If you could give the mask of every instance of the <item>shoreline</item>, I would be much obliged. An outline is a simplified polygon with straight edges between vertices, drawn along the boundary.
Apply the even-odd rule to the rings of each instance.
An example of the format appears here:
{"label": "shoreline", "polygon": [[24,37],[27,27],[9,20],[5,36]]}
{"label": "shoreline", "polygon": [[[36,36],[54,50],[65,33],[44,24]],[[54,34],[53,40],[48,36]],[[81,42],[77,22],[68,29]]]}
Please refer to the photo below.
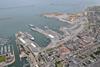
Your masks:
{"label": "shoreline", "polygon": [[78,22],[79,18],[83,16],[85,14],[81,13],[72,14],[74,13],[71,14],[63,13],[46,13],[42,15],[47,18],[53,18],[59,20],[59,21],[68,23],[73,25],[74,24]]}

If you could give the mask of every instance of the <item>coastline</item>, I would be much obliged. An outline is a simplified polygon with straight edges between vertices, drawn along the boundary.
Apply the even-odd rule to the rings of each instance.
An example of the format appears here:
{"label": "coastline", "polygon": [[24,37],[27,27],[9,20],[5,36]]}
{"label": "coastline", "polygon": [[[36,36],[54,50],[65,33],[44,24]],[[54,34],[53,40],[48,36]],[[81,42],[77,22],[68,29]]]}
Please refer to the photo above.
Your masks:
{"label": "coastline", "polygon": [[46,13],[42,15],[44,16],[44,17],[57,19],[58,20],[62,22],[67,22],[65,23],[73,24],[77,23],[77,22],[79,19],[81,17],[85,14],[81,13],[72,14],[62,13]]}

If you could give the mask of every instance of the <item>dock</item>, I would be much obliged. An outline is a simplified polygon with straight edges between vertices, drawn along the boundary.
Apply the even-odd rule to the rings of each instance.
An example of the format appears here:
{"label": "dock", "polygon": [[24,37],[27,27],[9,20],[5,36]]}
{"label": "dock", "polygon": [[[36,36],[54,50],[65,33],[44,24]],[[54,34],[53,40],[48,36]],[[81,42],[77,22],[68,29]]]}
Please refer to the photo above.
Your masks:
{"label": "dock", "polygon": [[52,40],[50,41],[57,41],[61,39],[62,38],[61,34],[58,33],[50,29],[49,28],[44,30],[39,28],[40,27],[31,27],[31,30],[34,31],[38,32],[46,36]]}
{"label": "dock", "polygon": [[[24,56],[25,54],[28,59],[31,66],[34,67],[38,64],[37,62],[37,58],[36,57],[41,50],[40,51],[41,47],[39,47],[39,45],[35,42],[33,41],[35,40],[30,39],[33,38],[33,37],[30,38],[29,35],[31,34],[28,33],[27,35],[27,32],[18,32],[16,35],[16,42],[18,46],[22,46],[24,50],[24,54],[25,52]],[[21,56],[22,56],[22,55],[21,54]]]}

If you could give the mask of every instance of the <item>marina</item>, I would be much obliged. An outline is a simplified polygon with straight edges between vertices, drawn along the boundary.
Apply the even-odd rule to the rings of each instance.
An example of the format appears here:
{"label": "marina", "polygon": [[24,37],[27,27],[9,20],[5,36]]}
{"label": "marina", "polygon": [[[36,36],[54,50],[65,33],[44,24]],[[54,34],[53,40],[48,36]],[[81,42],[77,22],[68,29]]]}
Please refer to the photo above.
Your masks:
{"label": "marina", "polygon": [[13,46],[9,44],[9,40],[7,39],[1,38],[0,45],[0,56],[4,57],[4,59],[6,59],[1,61],[0,66],[6,66],[10,65],[15,62],[15,56]]}

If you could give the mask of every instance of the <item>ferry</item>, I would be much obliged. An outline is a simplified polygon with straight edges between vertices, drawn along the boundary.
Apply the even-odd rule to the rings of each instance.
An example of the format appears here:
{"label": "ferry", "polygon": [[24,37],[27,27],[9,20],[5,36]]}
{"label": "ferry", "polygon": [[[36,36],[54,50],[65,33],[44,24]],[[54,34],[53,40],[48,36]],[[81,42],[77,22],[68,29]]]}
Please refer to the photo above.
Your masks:
{"label": "ferry", "polygon": [[35,38],[30,34],[26,32],[25,33],[30,40],[34,40]]}

